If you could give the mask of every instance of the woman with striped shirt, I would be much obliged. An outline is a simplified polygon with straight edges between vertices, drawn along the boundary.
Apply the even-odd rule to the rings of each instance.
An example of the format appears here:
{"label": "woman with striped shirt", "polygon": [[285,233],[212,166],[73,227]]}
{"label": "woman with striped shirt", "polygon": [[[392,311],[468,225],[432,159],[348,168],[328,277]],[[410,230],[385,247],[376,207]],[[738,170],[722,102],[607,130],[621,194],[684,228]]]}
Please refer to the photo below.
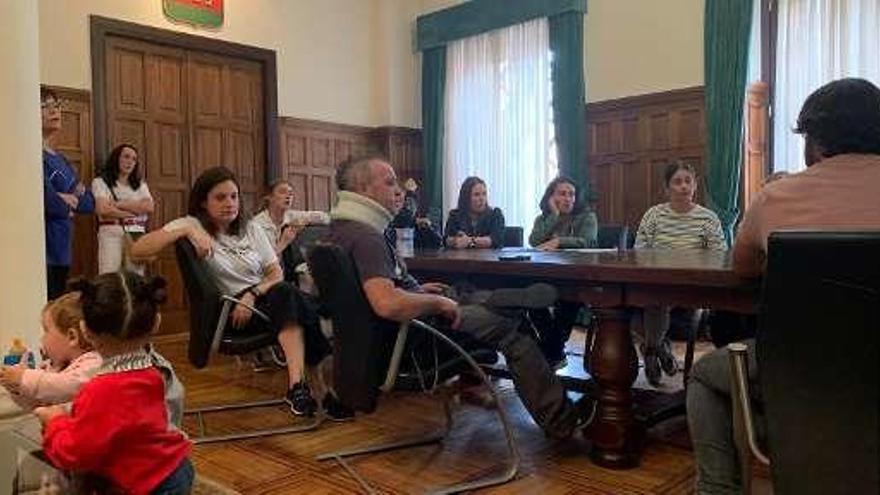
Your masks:
{"label": "woman with striped shirt", "polygon": [[[668,166],[664,173],[665,185],[669,202],[653,206],[642,217],[636,236],[635,248],[666,249],[699,249],[726,250],[727,246],[718,217],[714,212],[693,202],[697,186],[695,169],[690,165],[679,161]],[[678,371],[678,365],[671,352],[669,340],[665,336],[669,323],[669,306],[656,306],[643,309],[644,342],[642,348],[646,376],[651,385],[660,385],[661,369],[671,377]]]}

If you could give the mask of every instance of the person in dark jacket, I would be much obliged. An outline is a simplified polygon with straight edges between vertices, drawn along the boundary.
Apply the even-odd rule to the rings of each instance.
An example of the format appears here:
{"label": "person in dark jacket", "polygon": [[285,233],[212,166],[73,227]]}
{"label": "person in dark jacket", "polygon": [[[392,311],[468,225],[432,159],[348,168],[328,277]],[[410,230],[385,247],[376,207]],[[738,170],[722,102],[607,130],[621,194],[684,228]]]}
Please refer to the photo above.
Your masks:
{"label": "person in dark jacket", "polygon": [[478,177],[471,176],[467,178],[463,183],[460,190],[457,207],[449,212],[444,237],[446,247],[455,249],[478,248],[502,248],[505,225],[504,217],[501,209],[489,207],[487,196],[487,190],[485,182]]}

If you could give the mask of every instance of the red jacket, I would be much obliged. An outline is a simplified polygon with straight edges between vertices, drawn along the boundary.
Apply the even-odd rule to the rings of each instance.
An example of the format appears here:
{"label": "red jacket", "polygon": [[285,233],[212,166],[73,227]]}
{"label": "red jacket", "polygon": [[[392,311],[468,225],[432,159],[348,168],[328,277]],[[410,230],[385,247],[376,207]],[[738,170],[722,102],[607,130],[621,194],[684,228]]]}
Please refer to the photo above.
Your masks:
{"label": "red jacket", "polygon": [[43,445],[46,456],[58,467],[67,470],[94,473],[106,478],[127,492],[134,494],[146,494],[159,485],[180,464],[190,451],[190,443],[183,434],[170,426],[164,395],[164,380],[155,368],[150,368],[98,375],[84,386],[74,400],[71,414],[57,417],[49,422],[44,431]]}

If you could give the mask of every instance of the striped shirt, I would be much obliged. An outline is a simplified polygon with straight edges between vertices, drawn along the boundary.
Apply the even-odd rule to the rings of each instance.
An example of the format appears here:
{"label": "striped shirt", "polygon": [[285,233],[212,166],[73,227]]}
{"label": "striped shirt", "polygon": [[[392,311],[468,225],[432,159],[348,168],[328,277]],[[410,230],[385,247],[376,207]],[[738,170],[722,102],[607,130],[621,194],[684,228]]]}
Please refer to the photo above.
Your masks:
{"label": "striped shirt", "polygon": [[678,213],[673,210],[668,202],[651,207],[642,218],[636,235],[635,248],[678,249],[701,249],[726,250],[727,247],[718,217],[714,212],[700,205],[695,205],[688,213]]}

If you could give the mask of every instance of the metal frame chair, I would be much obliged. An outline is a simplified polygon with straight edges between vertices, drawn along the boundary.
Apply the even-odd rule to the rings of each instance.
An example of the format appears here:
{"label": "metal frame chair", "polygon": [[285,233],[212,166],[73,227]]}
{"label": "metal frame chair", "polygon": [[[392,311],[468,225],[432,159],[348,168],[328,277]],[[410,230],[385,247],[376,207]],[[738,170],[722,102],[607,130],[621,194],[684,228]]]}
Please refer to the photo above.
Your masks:
{"label": "metal frame chair", "polygon": [[[216,281],[202,260],[198,258],[192,245],[186,238],[175,242],[175,252],[186,290],[190,308],[190,337],[188,347],[189,360],[197,368],[204,368],[208,363],[211,354],[216,353],[239,356],[273,344],[275,340],[275,333],[269,330],[237,334],[227,330],[228,317],[235,304],[242,304],[253,311],[253,318],[259,318],[264,322],[271,321],[266,314],[234,297],[222,294]],[[205,414],[252,408],[278,406],[285,403],[283,399],[263,400],[220,404],[184,410],[184,415],[196,415],[200,434],[192,439],[195,444],[228,441],[315,430],[321,423],[323,418],[318,415],[307,423],[284,427],[268,428],[245,432],[213,435],[206,435]]]}
{"label": "metal frame chair", "polygon": [[[374,381],[358,384],[368,387],[375,385],[376,393],[393,389],[407,345],[410,329],[417,328],[448,346],[487,387],[496,403],[500,403],[497,393],[481,367],[463,347],[439,330],[424,322],[416,319],[398,326],[390,356],[382,352],[382,344],[374,340],[366,342],[347,342],[346,331],[354,332],[354,338],[381,339],[385,329],[393,329],[392,325],[373,314],[365,295],[350,256],[336,245],[320,244],[314,247],[309,255],[309,265],[324,303],[332,314],[335,328],[344,330],[334,336],[335,353],[339,350],[335,364],[345,360],[338,355],[346,352],[345,345],[357,346],[361,354],[370,353],[364,369],[378,371],[377,360],[387,364],[383,379],[379,376],[374,377]],[[369,493],[375,492],[346,461],[347,457],[390,451],[441,442],[453,428],[453,419],[448,397],[444,396],[445,427],[440,431],[413,438],[327,453],[316,457],[321,461],[333,459],[340,463],[361,485]],[[520,457],[507,414],[501,406],[494,409],[504,430],[509,455],[505,468],[501,473],[432,490],[431,493],[453,493],[477,489],[505,483],[514,478],[518,470]],[[346,392],[352,388],[345,383],[358,379],[350,374],[340,374],[337,366],[336,388],[342,402],[360,402],[347,396]],[[375,397],[369,391],[361,409],[371,410],[374,406]]]}

